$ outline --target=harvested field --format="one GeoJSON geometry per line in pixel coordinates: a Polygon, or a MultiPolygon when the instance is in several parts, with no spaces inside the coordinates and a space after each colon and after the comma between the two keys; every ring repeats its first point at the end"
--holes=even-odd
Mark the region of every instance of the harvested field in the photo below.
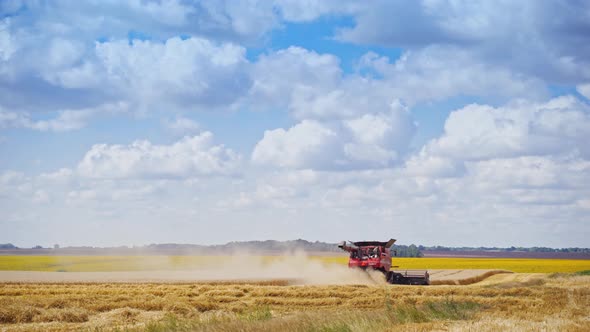
{"type": "Polygon", "coordinates": [[[407,286],[386,284],[381,273],[369,274],[349,269],[336,257],[310,258],[303,256],[273,257],[226,257],[220,262],[219,257],[158,257],[150,261],[151,256],[129,257],[58,257],[13,256],[7,260],[0,259],[0,265],[12,267],[27,267],[28,271],[0,271],[0,331],[233,331],[238,329],[242,331],[385,331],[393,329],[424,331],[432,330],[473,331],[521,330],[526,331],[586,331],[590,320],[590,277],[587,273],[563,273],[571,270],[578,271],[589,265],[588,261],[579,260],[567,265],[564,260],[444,259],[394,259],[401,269],[429,269],[433,286],[407,286]],[[513,266],[534,271],[542,270],[562,273],[508,273],[500,268],[513,266]],[[458,268],[452,269],[432,269],[445,265],[458,268]],[[66,270],[95,272],[48,272],[66,270]],[[116,272],[107,272],[110,264],[116,272]],[[167,266],[169,271],[155,270],[167,266]]]}
{"type": "Polygon", "coordinates": [[[480,269],[478,270],[470,269],[464,270],[452,269],[444,270],[441,269],[437,270],[429,270],[431,283],[433,285],[466,285],[479,282],[491,276],[498,274],[512,273],[514,272],[503,270],[484,270],[480,269]]]}
{"type": "Polygon", "coordinates": [[[438,330],[461,331],[465,330],[490,331],[504,330],[533,331],[586,331],[590,320],[590,276],[569,274],[556,275],[538,274],[498,274],[470,286],[327,285],[321,286],[291,286],[278,282],[274,284],[256,282],[222,283],[159,284],[155,283],[38,284],[30,283],[0,283],[0,331],[76,331],[80,330],[109,331],[117,328],[132,331],[256,331],[368,331],[384,331],[394,329],[421,331],[438,330]]]}

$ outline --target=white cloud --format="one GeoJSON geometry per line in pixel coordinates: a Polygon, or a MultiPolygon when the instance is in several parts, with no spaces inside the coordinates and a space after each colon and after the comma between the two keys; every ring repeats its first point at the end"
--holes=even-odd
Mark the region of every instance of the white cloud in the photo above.
{"type": "Polygon", "coordinates": [[[62,168],[58,170],[53,172],[47,173],[43,173],[38,176],[39,181],[53,183],[63,183],[61,184],[68,183],[72,180],[75,175],[75,174],[71,169],[67,168],[62,168]]]}
{"type": "Polygon", "coordinates": [[[414,127],[410,113],[406,106],[400,103],[399,100],[393,100],[389,108],[389,112],[368,114],[355,118],[344,120],[344,124],[352,133],[356,142],[366,145],[379,145],[394,146],[398,148],[405,148],[413,135],[414,127]]]}
{"type": "Polygon", "coordinates": [[[41,204],[50,202],[50,197],[48,193],[46,191],[42,190],[36,190],[34,194],[32,200],[36,203],[41,204]]]}
{"type": "Polygon", "coordinates": [[[327,121],[305,120],[286,130],[281,128],[265,132],[264,138],[257,143],[252,154],[252,161],[257,164],[270,165],[289,168],[339,169],[376,168],[387,167],[400,160],[402,156],[406,151],[415,129],[415,125],[412,121],[408,111],[398,101],[394,101],[387,112],[370,114],[338,121],[327,121]]]}
{"type": "Polygon", "coordinates": [[[29,2],[25,11],[16,1],[0,1],[0,11],[7,14],[0,24],[0,126],[45,131],[69,131],[79,129],[104,113],[117,114],[131,110],[167,119],[162,126],[180,136],[191,135],[165,145],[142,139],[129,144],[98,144],[89,149],[77,165],[61,165],[59,170],[38,175],[0,171],[0,240],[36,241],[43,238],[61,242],[64,228],[82,244],[128,244],[132,242],[211,242],[252,238],[303,238],[335,241],[347,237],[351,229],[361,238],[377,238],[388,232],[408,241],[430,244],[513,245],[586,245],[589,228],[587,221],[590,174],[588,142],[590,136],[588,103],[569,96],[547,101],[547,84],[577,85],[579,94],[589,97],[587,13],[583,8],[571,8],[571,3],[485,3],[430,1],[407,3],[374,0],[369,7],[356,1],[179,1],[93,1],[29,2]],[[354,72],[348,71],[348,58],[297,47],[266,51],[256,60],[248,60],[246,45],[266,48],[268,32],[277,28],[290,33],[284,22],[309,22],[324,16],[340,25],[340,14],[354,26],[335,33],[339,39],[362,44],[404,47],[398,60],[370,52],[360,58],[354,72]],[[239,154],[218,143],[187,113],[194,110],[244,110],[287,111],[289,115],[269,113],[268,129],[252,151],[250,165],[243,165],[239,154]],[[446,121],[444,133],[413,154],[408,147],[417,128],[407,108],[456,97],[477,97],[480,103],[456,109],[446,121]],[[276,125],[278,117],[293,119],[292,125],[276,125]],[[246,220],[255,220],[260,227],[254,229],[246,220]],[[527,99],[493,107],[515,98],[527,99]]]}
{"type": "Polygon", "coordinates": [[[105,68],[106,80],[113,86],[123,90],[130,97],[142,103],[151,103],[162,99],[183,104],[202,104],[207,105],[230,104],[249,87],[249,81],[245,69],[245,48],[232,44],[217,44],[204,39],[192,38],[187,39],[173,38],[162,44],[145,41],[135,41],[130,45],[125,41],[97,43],[96,52],[101,64],[105,68]]]}
{"type": "Polygon", "coordinates": [[[549,4],[534,2],[471,5],[466,2],[425,1],[402,5],[388,1],[375,1],[370,7],[353,1],[300,1],[282,0],[263,2],[208,1],[188,2],[172,0],[160,1],[127,1],[27,3],[27,10],[19,11],[20,5],[4,5],[11,18],[3,20],[5,29],[0,29],[1,58],[8,61],[1,67],[12,80],[0,87],[0,98],[10,100],[9,107],[24,108],[80,108],[108,100],[128,99],[146,107],[163,107],[154,103],[179,104],[185,107],[231,107],[250,91],[251,106],[288,107],[299,119],[336,115],[358,116],[360,109],[389,103],[395,97],[411,105],[419,101],[441,100],[458,94],[533,97],[545,96],[544,86],[537,78],[544,78],[549,82],[579,83],[581,77],[590,75],[586,61],[590,52],[585,31],[587,11],[570,4],[549,4]],[[350,17],[356,23],[336,34],[342,39],[359,43],[407,46],[405,58],[395,63],[383,82],[353,75],[343,77],[336,57],[292,48],[263,56],[250,74],[242,45],[263,41],[267,32],[280,27],[283,22],[306,22],[325,17],[350,17]],[[129,44],[128,38],[144,39],[129,44]],[[216,59],[229,60],[222,66],[216,59]],[[177,36],[192,36],[185,41],[177,36]]]}
{"type": "Polygon", "coordinates": [[[83,176],[93,178],[175,178],[196,177],[206,175],[228,175],[237,174],[241,157],[233,151],[221,145],[213,145],[213,135],[209,132],[204,132],[199,135],[191,137],[186,137],[170,145],[155,145],[146,140],[136,141],[129,145],[115,145],[99,144],[95,145],[87,152],[78,166],[78,172],[83,176]]]}
{"type": "Polygon", "coordinates": [[[206,0],[194,2],[171,0],[156,1],[152,0],[145,1],[141,0],[121,1],[106,0],[98,2],[54,2],[50,3],[30,2],[27,5],[29,11],[23,15],[22,20],[31,20],[43,27],[57,28],[64,32],[78,31],[82,36],[97,37],[106,35],[118,38],[127,36],[128,31],[135,31],[160,39],[164,39],[183,34],[204,36],[209,38],[250,41],[262,36],[270,29],[276,26],[278,19],[271,2],[254,2],[214,1],[206,0]],[[70,19],[64,21],[63,16],[70,19]]]}
{"type": "Polygon", "coordinates": [[[30,177],[21,172],[9,170],[0,173],[0,195],[3,199],[0,202],[4,200],[8,201],[8,200],[12,198],[19,199],[24,196],[32,199],[33,188],[30,177]]]}
{"type": "Polygon", "coordinates": [[[252,154],[252,162],[259,164],[267,164],[276,165],[281,167],[302,168],[308,165],[314,165],[320,167],[326,167],[334,162],[334,147],[337,143],[337,137],[335,132],[329,128],[315,121],[306,120],[287,130],[279,129],[265,131],[263,139],[257,143],[252,154]]]}
{"type": "Polygon", "coordinates": [[[547,93],[544,83],[540,80],[520,74],[499,66],[482,62],[471,54],[459,48],[451,47],[430,47],[415,51],[407,51],[397,60],[391,64],[389,58],[378,55],[372,52],[365,54],[359,61],[359,70],[367,70],[381,76],[392,91],[411,104],[422,102],[441,100],[458,95],[509,99],[513,97],[537,99],[545,97],[547,93]]]}
{"type": "Polygon", "coordinates": [[[54,119],[50,120],[43,120],[37,121],[28,125],[29,128],[41,131],[53,131],[57,132],[75,130],[82,128],[86,125],[87,120],[93,115],[94,111],[61,111],[58,116],[54,119]]]}
{"type": "Polygon", "coordinates": [[[199,109],[231,109],[250,88],[249,63],[245,57],[245,48],[234,43],[213,41],[197,37],[187,38],[174,37],[163,41],[150,41],[115,39],[98,42],[83,40],[70,36],[40,36],[40,43],[27,44],[32,37],[20,31],[19,42],[24,45],[5,62],[0,62],[0,72],[6,72],[0,78],[0,97],[4,107],[32,113],[71,109],[90,108],[97,104],[114,103],[121,100],[134,105],[134,111],[144,113],[167,109],[179,109],[183,111],[199,109]]]}
{"type": "MultiPolygon", "coordinates": [[[[122,235],[108,238],[111,244],[149,241],[162,242],[162,237],[177,242],[223,242],[228,229],[249,238],[287,238],[298,237],[336,241],[352,229],[362,238],[376,238],[387,232],[394,232],[403,241],[432,244],[584,246],[587,227],[587,202],[590,192],[586,184],[590,182],[590,163],[580,155],[547,154],[532,156],[490,156],[486,158],[468,159],[437,155],[426,149],[410,157],[402,167],[342,171],[329,166],[326,170],[294,169],[317,163],[326,140],[318,132],[331,137],[348,132],[348,140],[371,144],[380,143],[388,126],[373,121],[383,115],[376,114],[353,123],[360,135],[356,139],[345,123],[306,120],[288,130],[276,130],[280,144],[296,144],[293,150],[274,144],[275,153],[267,156],[271,163],[283,162],[284,168],[272,169],[231,167],[243,170],[240,180],[212,174],[230,174],[205,165],[203,154],[215,160],[223,158],[209,151],[216,146],[212,143],[198,143],[203,137],[187,138],[169,145],[156,145],[146,142],[138,142],[128,145],[106,145],[93,147],[80,163],[77,172],[65,169],[35,177],[13,172],[0,174],[1,214],[4,223],[34,223],[40,214],[54,227],[66,227],[85,241],[97,241],[96,236],[118,229],[122,235]],[[243,220],[254,220],[268,232],[247,232],[249,224],[243,220]],[[379,130],[369,135],[364,129],[367,123],[379,130]],[[360,228],[359,219],[374,226],[360,228]],[[174,181],[169,178],[190,178],[192,181],[174,181]],[[97,227],[92,235],[88,234],[88,227],[97,227]],[[73,217],[64,222],[64,214],[73,217]],[[504,231],[508,226],[513,231],[508,234],[504,231]],[[36,198],[40,204],[30,204],[36,198]],[[41,204],[48,199],[52,204],[41,204]]],[[[52,231],[40,224],[27,238],[47,238],[52,231]]],[[[540,108],[555,110],[571,102],[557,99],[540,108]]],[[[19,238],[19,232],[8,226],[5,235],[19,238]]],[[[340,149],[344,146],[339,139],[334,146],[340,149]]],[[[221,148],[219,154],[224,155],[226,148],[221,148]]]]}
{"type": "Polygon", "coordinates": [[[572,246],[574,242],[581,246],[585,238],[569,234],[573,229],[587,229],[586,222],[587,209],[583,199],[590,194],[586,184],[590,179],[589,162],[579,158],[540,156],[529,156],[461,162],[432,156],[413,159],[404,168],[346,172],[304,170],[296,171],[276,171],[264,177],[246,178],[253,182],[221,201],[223,208],[230,210],[236,209],[245,214],[250,213],[264,219],[262,210],[281,214],[294,213],[299,217],[297,225],[303,228],[343,237],[352,228],[363,237],[377,237],[380,233],[356,227],[361,219],[382,230],[395,231],[398,237],[426,243],[457,243],[456,235],[461,235],[461,243],[472,245],[494,244],[509,245],[524,243],[531,245],[572,246]],[[509,234],[505,233],[506,226],[514,231],[509,234]]]}
{"type": "Polygon", "coordinates": [[[405,52],[401,58],[392,63],[389,58],[370,52],[359,59],[356,74],[344,74],[341,68],[339,59],[332,54],[321,54],[298,47],[290,47],[261,56],[253,66],[252,74],[253,84],[246,99],[246,105],[255,109],[260,108],[273,110],[286,108],[298,119],[317,119],[321,120],[352,117],[381,112],[388,109],[393,100],[399,99],[411,106],[420,103],[444,100],[457,95],[481,97],[491,99],[509,100],[515,97],[520,98],[543,99],[547,94],[544,84],[540,80],[515,73],[501,67],[480,63],[472,55],[457,48],[433,47],[418,51],[405,52]]]}
{"type": "Polygon", "coordinates": [[[237,44],[220,40],[211,40],[195,36],[181,39],[178,35],[160,40],[128,40],[126,34],[122,36],[113,36],[104,31],[94,36],[86,36],[83,32],[73,33],[54,31],[48,28],[42,31],[36,31],[36,26],[23,25],[27,15],[15,19],[18,23],[15,28],[12,22],[0,31],[0,72],[4,74],[0,78],[0,95],[4,101],[3,106],[31,111],[89,107],[93,104],[125,100],[141,106],[140,111],[167,108],[171,105],[192,109],[202,107],[228,107],[247,92],[251,84],[248,69],[249,64],[245,57],[246,49],[237,44]]]}
{"type": "Polygon", "coordinates": [[[102,75],[103,75],[102,71],[98,65],[94,62],[84,61],[79,65],[62,69],[57,71],[49,71],[45,73],[45,79],[55,85],[60,86],[66,89],[90,89],[98,87],[103,79],[102,75]]]}
{"type": "Polygon", "coordinates": [[[571,153],[580,153],[585,156],[590,156],[586,142],[590,136],[590,125],[589,106],[573,97],[568,96],[556,98],[544,103],[534,103],[523,101],[513,103],[503,107],[495,108],[485,105],[472,104],[451,113],[445,124],[445,131],[443,136],[428,143],[425,149],[430,154],[449,157],[461,160],[475,160],[495,158],[514,157],[529,155],[561,155],[571,153]]]}
{"type": "Polygon", "coordinates": [[[79,61],[83,54],[84,50],[83,45],[75,41],[57,38],[50,42],[46,59],[48,65],[54,68],[66,67],[70,66],[76,62],[79,61]]]}
{"type": "Polygon", "coordinates": [[[200,125],[195,121],[188,118],[178,116],[172,120],[168,119],[164,120],[163,124],[166,128],[168,130],[174,134],[180,136],[194,134],[200,132],[200,125]]]}
{"type": "Polygon", "coordinates": [[[590,99],[590,83],[588,84],[582,84],[577,86],[576,88],[578,92],[579,93],[585,97],[589,99],[590,99]]]}
{"type": "Polygon", "coordinates": [[[285,20],[293,22],[306,22],[314,20],[324,15],[341,15],[352,14],[359,11],[362,5],[355,1],[341,0],[275,0],[275,5],[285,20]]]}
{"type": "Polygon", "coordinates": [[[583,185],[578,181],[582,180],[590,175],[590,162],[578,159],[569,160],[535,156],[524,156],[524,157],[492,159],[469,164],[469,174],[478,180],[474,181],[478,186],[490,188],[513,188],[517,189],[534,188],[544,188],[548,189],[567,188],[583,188],[583,185]]]}
{"type": "Polygon", "coordinates": [[[91,119],[98,116],[108,114],[118,114],[127,112],[128,108],[128,104],[123,102],[106,104],[91,108],[72,110],[61,110],[57,112],[57,116],[53,118],[44,120],[37,120],[31,119],[31,114],[24,112],[18,112],[6,111],[0,107],[0,128],[4,127],[25,128],[40,131],[62,132],[76,130],[80,129],[86,126],[91,119]]]}
{"type": "Polygon", "coordinates": [[[457,177],[463,175],[465,172],[465,167],[462,161],[457,161],[450,158],[444,158],[436,156],[427,155],[423,149],[420,153],[411,157],[406,161],[405,166],[406,173],[411,176],[435,178],[457,177]]]}
{"type": "Polygon", "coordinates": [[[13,127],[19,127],[24,126],[29,120],[24,114],[15,112],[8,111],[0,108],[0,128],[13,127]]]}
{"type": "Polygon", "coordinates": [[[157,2],[133,0],[128,2],[129,7],[137,12],[142,16],[145,14],[157,21],[172,26],[181,26],[187,23],[187,17],[195,11],[190,7],[182,4],[176,0],[165,0],[157,2]]]}
{"type": "Polygon", "coordinates": [[[25,175],[21,172],[13,171],[3,171],[5,172],[0,173],[0,182],[4,185],[8,185],[20,183],[21,181],[25,179],[25,175]]]}
{"type": "Polygon", "coordinates": [[[279,108],[288,108],[297,89],[332,88],[340,81],[342,73],[339,60],[336,56],[328,54],[321,54],[298,47],[291,47],[261,56],[253,65],[252,71],[253,83],[249,93],[254,107],[279,108]]]}
{"type": "MultiPolygon", "coordinates": [[[[0,20],[0,61],[8,61],[12,56],[16,50],[15,43],[12,36],[10,32],[10,19],[6,18],[8,19],[0,20]]],[[[2,67],[0,65],[0,70],[2,67]]]]}
{"type": "Polygon", "coordinates": [[[361,44],[378,45],[416,50],[437,45],[459,47],[474,58],[476,62],[497,65],[513,72],[541,78],[547,81],[564,83],[586,81],[590,78],[588,35],[590,12],[587,4],[579,2],[564,2],[514,1],[495,2],[447,1],[429,0],[406,3],[383,0],[361,8],[355,13],[355,23],[353,27],[341,29],[335,36],[340,40],[361,44]]]}
{"type": "Polygon", "coordinates": [[[249,106],[256,108],[262,107],[267,109],[286,108],[298,119],[318,119],[322,120],[352,117],[357,117],[363,114],[379,112],[388,110],[392,101],[400,97],[385,81],[368,78],[357,75],[347,76],[342,71],[339,58],[330,54],[321,54],[298,47],[290,47],[262,56],[253,66],[252,78],[254,82],[248,97],[249,106]]]}

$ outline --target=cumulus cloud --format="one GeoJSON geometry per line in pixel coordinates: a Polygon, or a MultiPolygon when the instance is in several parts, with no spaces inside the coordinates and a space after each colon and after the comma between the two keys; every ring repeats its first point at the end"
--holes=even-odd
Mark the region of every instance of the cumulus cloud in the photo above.
{"type": "Polygon", "coordinates": [[[163,44],[146,41],[135,41],[131,44],[125,41],[98,43],[96,47],[96,53],[100,63],[105,69],[106,80],[114,87],[126,91],[128,96],[142,102],[152,103],[163,98],[181,104],[201,104],[205,105],[230,104],[249,87],[249,80],[243,67],[246,63],[244,48],[233,44],[217,44],[204,39],[192,38],[184,40],[180,38],[171,38],[163,44]]]}
{"type": "Polygon", "coordinates": [[[438,100],[464,93],[480,96],[487,92],[505,97],[520,96],[537,97],[545,92],[538,78],[551,82],[577,82],[589,74],[587,40],[587,11],[572,4],[528,2],[474,5],[467,2],[422,1],[409,4],[387,1],[376,1],[369,7],[350,1],[298,1],[282,0],[263,2],[205,1],[191,2],[168,0],[164,1],[106,1],[98,3],[34,2],[2,4],[8,18],[3,19],[0,31],[0,46],[4,84],[0,84],[0,98],[10,101],[9,107],[27,107],[80,108],[102,101],[126,98],[157,108],[154,102],[180,104],[186,107],[230,107],[249,92],[255,106],[288,107],[301,119],[313,116],[329,116],[326,111],[358,115],[358,109],[372,107],[384,95],[408,102],[438,100]],[[293,48],[261,57],[250,74],[246,71],[245,48],[236,45],[260,40],[268,31],[280,27],[283,22],[306,22],[333,15],[351,17],[355,24],[337,33],[338,38],[349,42],[407,47],[404,57],[386,70],[375,65],[384,60],[373,53],[366,62],[381,75],[389,73],[384,82],[355,76],[343,79],[337,58],[293,48]],[[225,93],[218,93],[219,87],[228,87],[225,93]]]}
{"type": "Polygon", "coordinates": [[[339,169],[387,167],[400,160],[406,150],[415,130],[415,126],[407,109],[398,101],[394,101],[390,106],[388,112],[372,113],[339,121],[327,121],[305,120],[286,130],[281,128],[265,132],[264,137],[256,145],[252,154],[252,161],[257,164],[291,168],[339,169]]]}
{"type": "Polygon", "coordinates": [[[336,56],[329,54],[322,54],[299,47],[292,46],[288,48],[260,56],[257,62],[253,64],[252,73],[253,83],[249,93],[251,99],[256,107],[273,108],[278,107],[285,108],[289,107],[297,89],[311,89],[316,87],[333,88],[341,79],[342,72],[339,60],[336,56]]]}
{"type": "Polygon", "coordinates": [[[76,30],[83,36],[99,37],[106,34],[117,37],[126,37],[130,30],[141,29],[139,32],[161,39],[166,39],[175,35],[186,34],[197,35],[219,39],[229,39],[249,41],[261,36],[276,25],[277,18],[271,2],[255,4],[249,3],[238,3],[231,1],[199,1],[189,2],[177,0],[151,0],[111,1],[97,2],[75,2],[61,1],[49,3],[30,1],[26,2],[26,10],[22,11],[18,18],[24,22],[38,22],[39,26],[59,29],[63,32],[72,32],[76,30]],[[69,21],[62,18],[68,17],[69,21]]]}
{"type": "Polygon", "coordinates": [[[558,189],[563,188],[582,189],[583,185],[578,181],[583,180],[589,176],[590,167],[590,163],[582,159],[573,158],[552,158],[536,156],[524,156],[513,158],[503,158],[491,159],[469,164],[469,171],[472,176],[478,179],[478,186],[492,188],[507,188],[522,189],[533,188],[558,189]]]}
{"type": "Polygon", "coordinates": [[[252,154],[252,161],[259,164],[271,164],[283,167],[287,167],[300,168],[309,165],[326,166],[335,162],[333,154],[334,146],[338,143],[336,133],[329,128],[315,121],[304,121],[287,130],[281,128],[265,132],[263,139],[257,144],[252,154]]]}
{"type": "Polygon", "coordinates": [[[342,71],[339,58],[330,54],[322,54],[298,47],[291,47],[261,56],[253,66],[252,74],[254,81],[248,97],[249,105],[254,108],[272,109],[277,108],[286,108],[298,119],[317,119],[321,120],[356,117],[363,114],[387,110],[394,99],[402,98],[385,80],[376,80],[358,75],[346,76],[342,71]]]}
{"type": "Polygon", "coordinates": [[[0,1],[0,127],[48,131],[70,131],[82,128],[100,115],[137,111],[148,119],[164,119],[162,127],[183,138],[167,144],[142,139],[129,144],[98,144],[91,147],[76,165],[60,165],[61,169],[40,175],[0,171],[0,227],[6,240],[59,239],[66,228],[80,240],[96,243],[99,236],[107,245],[143,241],[197,242],[226,241],[228,232],[244,237],[277,238],[303,237],[337,241],[353,228],[359,237],[376,238],[386,230],[416,242],[455,245],[458,238],[476,245],[586,245],[590,169],[587,142],[590,136],[587,99],[566,96],[548,100],[548,85],[558,83],[576,87],[579,94],[589,98],[587,5],[573,2],[472,3],[464,1],[371,2],[371,6],[354,1],[275,0],[263,2],[154,0],[82,2],[0,1]],[[334,27],[336,36],[341,42],[402,48],[399,60],[368,52],[348,71],[349,57],[297,47],[267,50],[253,60],[246,46],[267,47],[269,30],[284,28],[285,22],[304,22],[344,15],[347,28],[334,27]],[[235,110],[247,112],[261,110],[270,111],[263,138],[251,145],[250,165],[243,165],[240,154],[215,141],[206,129],[209,116],[192,117],[192,110],[235,110]],[[413,107],[457,97],[479,101],[455,110],[446,120],[443,133],[414,152],[409,144],[417,128],[411,114],[413,107]],[[243,220],[255,220],[262,226],[255,230],[243,220]],[[294,122],[286,125],[275,120],[283,116],[294,122]],[[355,227],[361,219],[375,227],[355,227]]]}
{"type": "Polygon", "coordinates": [[[240,156],[232,150],[220,145],[213,145],[213,135],[209,132],[204,132],[199,135],[184,138],[170,145],[155,145],[146,140],[136,141],[128,145],[116,145],[98,144],[93,146],[85,155],[78,165],[78,172],[83,176],[93,178],[174,178],[196,177],[206,175],[231,175],[237,173],[240,161],[240,156]]]}
{"type": "Polygon", "coordinates": [[[398,59],[393,62],[387,57],[370,52],[360,58],[358,69],[369,72],[382,77],[385,85],[392,91],[409,103],[425,102],[445,99],[456,95],[473,96],[480,96],[486,98],[498,98],[506,100],[514,98],[544,99],[547,95],[544,82],[536,78],[517,73],[501,66],[481,62],[478,58],[461,48],[432,46],[419,50],[406,52],[398,59]]]}
{"type": "Polygon", "coordinates": [[[388,109],[392,100],[399,99],[411,106],[421,103],[439,101],[458,95],[466,95],[498,100],[509,100],[515,97],[535,99],[544,99],[547,93],[544,83],[537,79],[514,73],[501,67],[481,63],[467,52],[457,49],[435,47],[417,51],[406,52],[399,59],[392,61],[388,58],[372,52],[367,53],[359,59],[356,72],[352,74],[344,74],[341,68],[339,59],[332,54],[323,54],[297,47],[289,48],[263,55],[253,65],[252,73],[253,83],[248,95],[246,104],[255,109],[266,109],[287,108],[297,119],[327,119],[355,117],[388,109]]]}
{"type": "MultiPolygon", "coordinates": [[[[244,48],[226,38],[207,39],[208,34],[192,33],[191,29],[199,29],[191,15],[207,11],[218,15],[216,2],[202,2],[194,6],[176,1],[132,1],[94,4],[84,2],[73,4],[62,2],[45,3],[31,2],[11,16],[0,21],[0,75],[0,97],[4,102],[4,106],[31,111],[89,107],[94,104],[124,100],[155,109],[173,105],[196,108],[200,106],[214,107],[232,105],[250,86],[244,48]],[[135,28],[148,30],[133,33],[135,28]]],[[[232,22],[222,22],[219,27],[232,29],[232,22]]],[[[235,21],[243,21],[242,17],[236,17],[235,21]]],[[[253,27],[259,27],[258,21],[253,27]]]]}
{"type": "Polygon", "coordinates": [[[501,107],[496,108],[486,105],[472,104],[451,113],[444,126],[444,135],[428,143],[424,148],[430,154],[449,157],[462,160],[475,160],[533,155],[539,156],[546,155],[558,155],[572,153],[579,153],[584,156],[589,156],[589,151],[585,143],[590,136],[590,107],[586,104],[571,96],[565,96],[556,98],[544,103],[533,103],[525,101],[520,101],[501,107]]]}
{"type": "MultiPolygon", "coordinates": [[[[585,199],[590,193],[585,183],[590,181],[589,162],[579,157],[527,156],[464,161],[434,156],[418,156],[400,168],[361,170],[342,172],[330,170],[279,170],[254,182],[219,202],[224,209],[237,209],[243,213],[249,213],[255,210],[275,211],[283,216],[293,214],[298,220],[297,224],[316,229],[334,228],[333,232],[341,232],[342,237],[351,226],[368,237],[380,236],[364,228],[356,229],[359,220],[367,220],[382,230],[389,229],[404,238],[421,239],[435,243],[453,241],[445,235],[452,229],[454,236],[460,234],[466,243],[503,243],[508,246],[514,243],[559,243],[564,235],[569,243],[584,243],[583,237],[567,234],[572,229],[588,229],[585,222],[587,212],[585,199]],[[511,228],[515,234],[505,232],[506,226],[511,228]],[[322,220],[321,225],[314,225],[318,218],[322,220]],[[312,221],[306,223],[308,214],[312,221]]],[[[255,213],[260,219],[265,213],[255,213]]]]}
{"type": "Polygon", "coordinates": [[[409,3],[394,1],[377,1],[370,6],[365,6],[354,14],[355,26],[341,29],[337,34],[337,39],[362,44],[375,44],[390,47],[400,47],[417,50],[434,45],[461,47],[481,62],[500,65],[513,71],[542,78],[548,81],[567,83],[588,80],[590,73],[588,33],[590,18],[587,4],[579,2],[546,2],[530,1],[508,2],[480,2],[476,4],[469,1],[432,1],[428,0],[409,3]]]}
{"type": "MultiPolygon", "coordinates": [[[[87,4],[51,3],[33,3],[3,23],[6,27],[0,36],[5,62],[3,69],[11,72],[0,86],[0,96],[13,108],[34,110],[48,107],[53,109],[87,107],[100,101],[128,100],[139,106],[140,111],[169,107],[237,109],[241,106],[270,109],[287,108],[299,119],[339,117],[344,116],[354,117],[376,108],[384,108],[396,97],[411,105],[423,101],[441,100],[460,94],[480,96],[490,93],[505,98],[516,96],[538,97],[544,95],[544,85],[532,76],[481,59],[480,55],[456,43],[443,44],[431,40],[406,52],[402,58],[393,63],[371,52],[361,60],[359,69],[377,72],[377,78],[366,75],[345,75],[336,56],[293,47],[263,55],[253,64],[245,58],[246,49],[236,43],[251,37],[255,39],[279,25],[281,21],[310,21],[325,15],[348,15],[359,19],[354,29],[360,29],[371,9],[353,2],[305,2],[280,1],[245,5],[228,1],[203,1],[192,3],[170,1],[140,1],[87,4]],[[76,12],[69,21],[60,20],[63,14],[76,12]],[[135,26],[142,28],[134,35],[135,26]]],[[[405,5],[402,9],[430,18],[434,3],[405,5]]],[[[375,7],[383,6],[386,13],[389,5],[378,2],[375,7]]],[[[463,7],[459,3],[456,10],[460,13],[463,7]]]]}

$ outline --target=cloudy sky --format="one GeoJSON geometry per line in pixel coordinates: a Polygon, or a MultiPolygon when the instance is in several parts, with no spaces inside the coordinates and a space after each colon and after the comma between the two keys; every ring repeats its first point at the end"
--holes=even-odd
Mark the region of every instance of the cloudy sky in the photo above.
{"type": "Polygon", "coordinates": [[[399,242],[432,245],[590,247],[590,7],[587,1],[474,1],[218,0],[89,0],[85,1],[1,0],[0,5],[0,243],[11,242],[17,245],[126,245],[170,242],[211,244],[237,240],[300,238],[325,241],[398,238],[399,242]]]}

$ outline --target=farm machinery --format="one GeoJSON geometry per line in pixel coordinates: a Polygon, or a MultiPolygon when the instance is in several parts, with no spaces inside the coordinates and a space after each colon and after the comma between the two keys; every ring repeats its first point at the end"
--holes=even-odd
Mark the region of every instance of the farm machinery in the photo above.
{"type": "Polygon", "coordinates": [[[391,238],[388,242],[370,241],[349,242],[343,241],[337,246],[341,249],[350,253],[348,264],[349,268],[359,268],[364,270],[371,269],[382,272],[385,276],[388,283],[395,284],[422,285],[426,285],[430,284],[429,275],[428,271],[422,270],[409,270],[401,271],[391,270],[391,248],[396,240],[391,238]]]}

